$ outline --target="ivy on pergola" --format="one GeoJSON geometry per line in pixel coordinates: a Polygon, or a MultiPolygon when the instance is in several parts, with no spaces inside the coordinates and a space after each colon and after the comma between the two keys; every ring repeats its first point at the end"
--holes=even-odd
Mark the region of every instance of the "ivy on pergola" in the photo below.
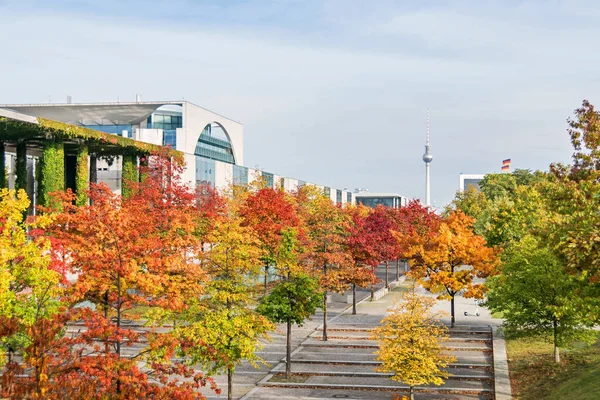
{"type": "MultiPolygon", "coordinates": [[[[183,162],[183,154],[178,151],[116,135],[109,134],[84,127],[72,125],[39,117],[36,123],[0,117],[0,187],[7,187],[4,155],[6,143],[13,143],[16,148],[17,157],[16,168],[16,187],[25,189],[27,184],[27,169],[26,154],[28,146],[41,148],[42,156],[38,170],[39,184],[39,192],[38,203],[42,205],[50,205],[49,193],[65,190],[65,149],[76,157],[75,188],[78,204],[87,204],[88,174],[88,155],[92,156],[93,161],[98,157],[123,156],[122,182],[137,180],[137,158],[155,154],[159,154],[169,157],[178,162],[183,162]]],[[[123,184],[123,196],[129,196],[128,186],[123,184]]]]}

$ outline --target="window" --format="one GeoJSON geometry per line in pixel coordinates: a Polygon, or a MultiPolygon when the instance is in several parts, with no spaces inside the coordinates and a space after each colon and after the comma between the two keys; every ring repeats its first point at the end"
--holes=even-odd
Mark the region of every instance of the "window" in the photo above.
{"type": "Polygon", "coordinates": [[[342,203],[342,191],[340,190],[336,190],[336,202],[338,203],[342,203]]]}
{"type": "Polygon", "coordinates": [[[216,138],[211,135],[211,125],[209,124],[204,129],[201,134],[196,146],[195,155],[220,161],[232,164],[235,164],[232,147],[229,141],[216,138]]]}
{"type": "Polygon", "coordinates": [[[168,146],[172,148],[172,149],[176,149],[176,130],[164,130],[163,133],[163,146],[168,146]]]}
{"type": "Polygon", "coordinates": [[[324,187],[324,195],[328,198],[332,197],[331,196],[331,188],[329,187],[324,187]]]}
{"type": "Polygon", "coordinates": [[[248,168],[242,166],[234,165],[233,168],[233,184],[235,185],[246,186],[248,183],[248,168]]]}
{"type": "Polygon", "coordinates": [[[346,202],[350,204],[352,203],[352,194],[351,192],[347,192],[346,202]]]}
{"type": "Polygon", "coordinates": [[[198,156],[196,156],[196,181],[197,185],[215,186],[215,161],[198,156]]]}
{"type": "Polygon", "coordinates": [[[266,172],[262,172],[262,176],[265,180],[267,187],[272,188],[274,187],[274,178],[273,174],[266,172]]]}

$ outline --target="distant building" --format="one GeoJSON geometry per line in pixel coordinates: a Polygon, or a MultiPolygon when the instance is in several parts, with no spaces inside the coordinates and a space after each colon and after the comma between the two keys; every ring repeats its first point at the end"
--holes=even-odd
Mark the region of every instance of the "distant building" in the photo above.
{"type": "MultiPolygon", "coordinates": [[[[209,185],[216,188],[224,188],[231,184],[244,185],[262,177],[270,187],[282,187],[288,191],[294,191],[308,182],[244,166],[243,125],[236,121],[186,101],[95,103],[72,104],[69,99],[68,104],[10,104],[0,105],[0,117],[17,113],[35,122],[35,117],[40,117],[124,137],[158,146],[166,146],[183,153],[186,166],[183,176],[185,182],[201,185],[209,185]]],[[[99,159],[97,163],[97,180],[107,183],[114,192],[121,191],[122,164],[119,156],[107,160],[99,159]]],[[[354,195],[350,191],[315,185],[323,190],[326,195],[335,203],[354,203],[354,195]]],[[[6,165],[9,177],[9,187],[14,186],[14,167],[17,157],[14,143],[6,141],[6,165]]],[[[27,150],[28,168],[33,164],[33,158],[39,158],[39,151],[33,147],[27,150]]],[[[0,143],[4,143],[2,133],[0,131],[0,143]]],[[[33,179],[28,179],[29,184],[33,184],[33,179]]]]}
{"type": "Polygon", "coordinates": [[[382,205],[386,207],[394,208],[398,208],[408,205],[409,199],[405,197],[395,193],[378,193],[360,192],[355,194],[356,203],[372,208],[382,205]]]}
{"type": "Polygon", "coordinates": [[[472,186],[480,192],[480,183],[484,178],[486,174],[463,174],[461,173],[459,177],[459,189],[461,192],[465,190],[470,186],[472,186]]]}

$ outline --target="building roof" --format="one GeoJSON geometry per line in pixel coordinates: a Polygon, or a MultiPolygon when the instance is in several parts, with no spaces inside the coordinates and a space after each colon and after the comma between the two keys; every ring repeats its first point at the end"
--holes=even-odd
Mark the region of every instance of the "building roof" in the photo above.
{"type": "Polygon", "coordinates": [[[119,125],[123,125],[127,124],[136,125],[143,121],[161,106],[169,104],[182,105],[182,102],[140,102],[138,103],[91,103],[69,104],[14,104],[0,105],[0,108],[10,109],[24,114],[56,120],[75,125],[106,125],[110,124],[119,125]]]}
{"type": "Polygon", "coordinates": [[[165,105],[176,105],[181,106],[188,104],[205,110],[224,118],[237,123],[229,118],[186,101],[142,101],[138,102],[105,102],[83,103],[59,103],[37,104],[0,104],[0,108],[7,109],[32,116],[55,120],[75,125],[138,125],[159,108],[165,105]]]}
{"type": "Polygon", "coordinates": [[[42,143],[51,135],[62,138],[66,144],[78,145],[83,141],[88,144],[90,151],[105,154],[158,154],[165,153],[177,159],[184,160],[181,152],[160,146],[138,141],[120,136],[109,134],[84,127],[69,124],[41,117],[37,117],[10,110],[0,108],[0,141],[12,142],[27,140],[28,146],[37,147],[42,147],[42,143]]]}

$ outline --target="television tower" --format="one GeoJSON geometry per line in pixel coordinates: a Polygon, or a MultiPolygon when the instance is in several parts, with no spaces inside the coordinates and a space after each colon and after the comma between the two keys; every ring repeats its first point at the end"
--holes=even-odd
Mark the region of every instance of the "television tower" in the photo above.
{"type": "Polygon", "coordinates": [[[426,125],[426,139],[425,152],[422,158],[426,165],[426,197],[425,204],[428,208],[431,204],[430,203],[430,164],[433,159],[433,157],[430,151],[430,137],[429,114],[429,110],[427,110],[426,125]]]}

